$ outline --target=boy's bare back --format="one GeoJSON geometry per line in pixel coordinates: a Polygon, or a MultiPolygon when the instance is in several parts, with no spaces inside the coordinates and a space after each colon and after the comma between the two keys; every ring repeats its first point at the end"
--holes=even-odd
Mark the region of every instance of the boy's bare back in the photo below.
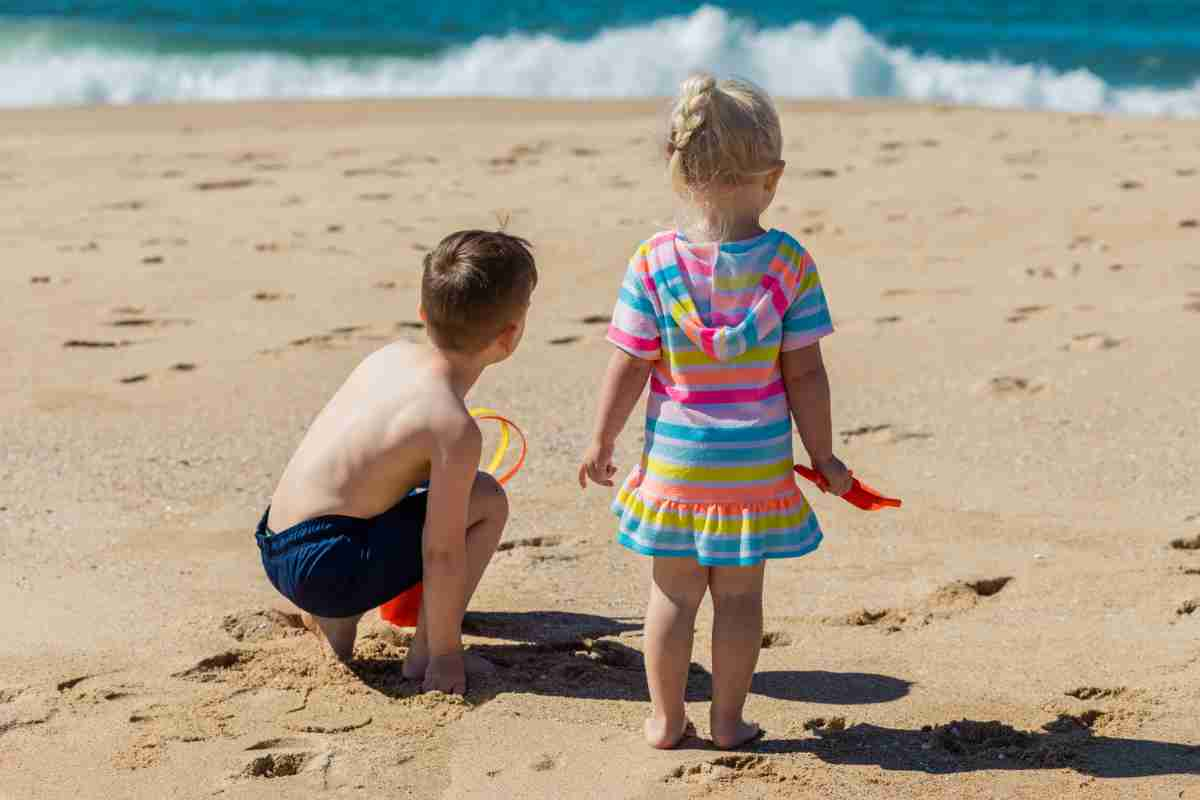
{"type": "Polygon", "coordinates": [[[383,513],[412,490],[429,480],[432,454],[441,444],[468,436],[479,436],[478,428],[452,387],[450,379],[428,348],[397,341],[375,352],[360,364],[315,419],[282,476],[270,506],[269,525],[279,531],[307,519],[330,514],[367,518],[383,513]]]}

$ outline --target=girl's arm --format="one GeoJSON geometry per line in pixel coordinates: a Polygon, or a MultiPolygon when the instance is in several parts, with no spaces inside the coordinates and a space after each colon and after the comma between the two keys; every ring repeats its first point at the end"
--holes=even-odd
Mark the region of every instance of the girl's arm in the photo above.
{"type": "Polygon", "coordinates": [[[593,438],[579,470],[579,481],[581,488],[586,488],[588,478],[597,484],[612,487],[616,468],[611,462],[616,440],[640,398],[653,368],[653,362],[637,358],[617,349],[610,360],[602,385],[593,438]]]}
{"type": "Polygon", "coordinates": [[[781,353],[780,362],[790,408],[803,443],[809,455],[813,468],[817,469],[829,483],[829,492],[840,496],[850,489],[852,479],[846,467],[833,453],[830,386],[824,365],[819,342],[811,345],[781,353]]]}

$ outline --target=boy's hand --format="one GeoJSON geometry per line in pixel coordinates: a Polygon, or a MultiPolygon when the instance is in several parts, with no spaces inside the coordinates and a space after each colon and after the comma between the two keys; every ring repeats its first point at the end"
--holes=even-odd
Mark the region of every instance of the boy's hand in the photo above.
{"type": "Polygon", "coordinates": [[[850,471],[835,455],[826,460],[814,461],[813,466],[825,479],[829,486],[823,490],[840,497],[850,490],[853,481],[850,471]]]}
{"type": "Polygon", "coordinates": [[[588,478],[600,485],[610,487],[614,486],[613,477],[616,473],[616,468],[612,463],[614,445],[594,441],[585,455],[579,470],[578,477],[581,488],[586,489],[588,478]]]}
{"type": "Polygon", "coordinates": [[[423,685],[423,691],[440,691],[447,694],[457,694],[461,695],[465,693],[467,684],[465,667],[462,652],[457,652],[449,655],[432,657],[426,670],[423,685]]]}

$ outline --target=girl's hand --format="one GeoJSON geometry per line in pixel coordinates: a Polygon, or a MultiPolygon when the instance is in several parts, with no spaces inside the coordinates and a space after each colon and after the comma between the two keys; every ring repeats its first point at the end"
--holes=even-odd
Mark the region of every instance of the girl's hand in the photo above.
{"type": "Polygon", "coordinates": [[[588,479],[597,484],[609,487],[614,486],[613,478],[616,473],[616,468],[612,463],[614,445],[597,442],[592,443],[584,457],[578,473],[579,483],[582,489],[586,489],[588,479]]]}
{"type": "Polygon", "coordinates": [[[836,456],[830,456],[828,460],[814,461],[813,466],[825,479],[828,485],[822,490],[840,497],[850,490],[853,481],[850,471],[836,456]]]}

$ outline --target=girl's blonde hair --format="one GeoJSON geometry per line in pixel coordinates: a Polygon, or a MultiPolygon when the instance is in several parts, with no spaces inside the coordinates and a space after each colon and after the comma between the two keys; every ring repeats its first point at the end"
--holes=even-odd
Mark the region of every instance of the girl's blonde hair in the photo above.
{"type": "Polygon", "coordinates": [[[666,149],[672,183],[680,194],[740,184],[750,177],[768,172],[781,164],[782,136],[778,115],[770,98],[765,91],[746,81],[738,79],[716,80],[711,74],[697,73],[683,82],[671,112],[666,149]]]}

